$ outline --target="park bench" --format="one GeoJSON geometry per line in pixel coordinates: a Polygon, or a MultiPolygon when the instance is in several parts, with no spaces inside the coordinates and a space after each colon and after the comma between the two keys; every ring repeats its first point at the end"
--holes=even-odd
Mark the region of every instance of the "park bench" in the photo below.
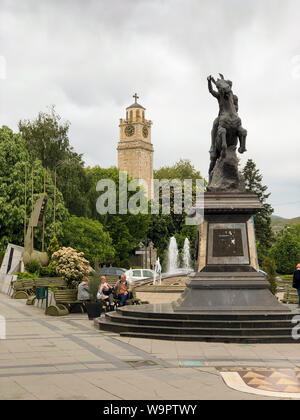
{"type": "Polygon", "coordinates": [[[34,279],[24,279],[22,280],[17,280],[13,282],[13,293],[12,298],[15,299],[28,299],[30,295],[31,296],[34,295],[34,290],[35,286],[34,279]]]}
{"type": "Polygon", "coordinates": [[[72,312],[76,309],[80,309],[83,314],[84,310],[84,302],[77,300],[77,289],[68,289],[64,290],[54,290],[54,296],[56,304],[55,305],[51,305],[46,309],[45,313],[46,315],[57,316],[67,315],[68,313],[72,312]]]}
{"type": "MultiPolygon", "coordinates": [[[[134,289],[134,287],[131,292],[132,292],[131,298],[127,299],[126,304],[127,305],[133,305],[142,304],[141,300],[136,297],[136,293],[134,289]]],[[[111,277],[107,278],[107,282],[114,288],[116,284],[119,279],[119,276],[109,276],[111,277]]],[[[109,304],[108,299],[106,299],[102,301],[102,308],[105,313],[109,310],[109,304]]],[[[120,302],[114,290],[114,306],[116,307],[120,306],[120,302]]]]}
{"type": "Polygon", "coordinates": [[[46,299],[46,308],[48,305],[48,288],[51,287],[55,288],[64,289],[67,287],[66,281],[61,277],[46,277],[42,278],[34,279],[34,287],[35,285],[34,293],[29,296],[26,303],[28,305],[33,305],[36,299],[39,300],[37,301],[46,299]]]}

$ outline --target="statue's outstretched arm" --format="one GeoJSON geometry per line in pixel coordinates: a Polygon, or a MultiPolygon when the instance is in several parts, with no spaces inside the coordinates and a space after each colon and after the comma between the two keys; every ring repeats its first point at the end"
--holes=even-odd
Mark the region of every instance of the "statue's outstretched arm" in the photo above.
{"type": "Polygon", "coordinates": [[[215,98],[219,99],[219,93],[213,89],[212,84],[212,78],[210,75],[208,78],[208,87],[209,91],[215,98]]]}

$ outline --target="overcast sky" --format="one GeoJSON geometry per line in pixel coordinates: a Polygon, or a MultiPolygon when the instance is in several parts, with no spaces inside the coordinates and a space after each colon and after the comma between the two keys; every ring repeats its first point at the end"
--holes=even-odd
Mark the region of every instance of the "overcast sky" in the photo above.
{"type": "Polygon", "coordinates": [[[119,137],[119,118],[125,117],[125,107],[133,103],[132,95],[137,91],[140,102],[146,109],[146,118],[153,120],[152,141],[155,149],[154,168],[173,164],[181,158],[190,159],[196,168],[206,177],[209,165],[210,129],[218,111],[217,101],[208,93],[206,77],[210,74],[216,75],[220,72],[233,81],[233,90],[239,96],[240,114],[244,127],[248,130],[248,151],[242,158],[243,165],[249,157],[255,161],[272,193],[270,200],[275,209],[275,214],[285,217],[300,217],[300,0],[86,0],[0,0],[0,125],[4,124],[16,130],[19,119],[32,118],[52,104],[56,105],[57,111],[63,118],[71,122],[70,140],[76,151],[83,154],[86,164],[107,167],[117,164],[117,145],[119,137]]]}

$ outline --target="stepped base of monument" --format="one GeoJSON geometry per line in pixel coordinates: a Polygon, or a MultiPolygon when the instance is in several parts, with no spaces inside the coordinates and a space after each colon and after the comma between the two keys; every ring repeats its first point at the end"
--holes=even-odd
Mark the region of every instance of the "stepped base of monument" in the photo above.
{"type": "Polygon", "coordinates": [[[276,312],[285,313],[290,311],[284,305],[280,304],[275,296],[270,291],[270,284],[260,272],[223,272],[222,274],[215,272],[208,272],[204,271],[191,275],[186,288],[180,300],[174,307],[174,312],[234,312],[232,311],[243,312],[247,311],[254,312],[276,312]]]}
{"type": "Polygon", "coordinates": [[[122,336],[165,340],[240,343],[300,343],[292,338],[292,330],[294,326],[292,319],[299,311],[291,311],[288,306],[283,305],[286,309],[286,313],[271,312],[262,310],[254,312],[248,311],[239,312],[235,311],[218,312],[175,312],[172,304],[157,304],[155,305],[136,305],[119,308],[114,312],[107,313],[94,321],[96,327],[102,331],[108,331],[118,333],[122,336]]]}

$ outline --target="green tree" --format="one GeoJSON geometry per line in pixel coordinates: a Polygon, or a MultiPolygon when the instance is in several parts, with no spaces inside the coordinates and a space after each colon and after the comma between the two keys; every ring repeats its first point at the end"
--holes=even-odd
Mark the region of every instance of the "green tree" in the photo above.
{"type": "Polygon", "coordinates": [[[299,237],[293,229],[287,226],[280,234],[276,242],[270,250],[269,256],[275,260],[278,272],[282,274],[292,274],[300,260],[300,244],[299,237]]]}
{"type": "Polygon", "coordinates": [[[93,266],[96,260],[101,264],[106,263],[110,263],[113,259],[114,255],[114,251],[109,233],[104,231],[102,224],[98,221],[89,219],[83,217],[71,216],[64,226],[63,241],[65,246],[71,247],[83,253],[85,257],[93,266]]]}
{"type": "Polygon", "coordinates": [[[288,226],[291,232],[292,230],[296,236],[297,235],[299,238],[300,240],[300,223],[296,223],[298,224],[288,225],[288,226]]]}
{"type": "Polygon", "coordinates": [[[270,289],[272,293],[272,294],[276,295],[277,291],[276,274],[277,276],[276,269],[276,265],[275,260],[269,257],[266,257],[263,262],[262,266],[263,272],[264,270],[267,274],[267,278],[270,284],[270,289]]]}
{"type": "Polygon", "coordinates": [[[101,282],[101,270],[98,261],[95,261],[95,266],[94,270],[89,277],[88,288],[89,295],[90,299],[93,303],[97,301],[97,296],[101,282]]]}
{"type": "Polygon", "coordinates": [[[47,249],[47,251],[49,258],[51,258],[53,253],[57,251],[61,248],[58,241],[56,237],[54,236],[51,240],[49,245],[47,249]]]}
{"type": "MultiPolygon", "coordinates": [[[[92,218],[101,222],[106,232],[108,232],[112,240],[112,244],[115,250],[115,256],[113,260],[113,264],[127,268],[130,266],[129,257],[141,241],[145,238],[148,228],[150,216],[147,214],[119,214],[119,170],[114,167],[106,169],[96,166],[92,168],[86,168],[86,173],[91,187],[87,193],[88,211],[88,217],[92,218]],[[104,179],[109,179],[115,182],[116,188],[116,214],[109,214],[101,215],[97,212],[96,205],[97,200],[100,194],[96,190],[96,186],[99,181],[104,179]]],[[[133,196],[134,192],[128,192],[128,200],[133,196]]],[[[127,176],[127,185],[131,179],[127,176]]]]}
{"type": "MultiPolygon", "coordinates": [[[[31,180],[31,175],[33,172],[33,180],[34,202],[42,195],[44,187],[44,170],[40,161],[36,160],[32,163],[30,162],[24,139],[4,125],[0,130],[0,241],[2,249],[6,247],[8,242],[23,246],[24,240],[24,220],[25,206],[24,202],[25,188],[25,168],[27,168],[27,204],[26,208],[27,216],[26,223],[27,227],[32,207],[31,193],[32,189],[31,180]]],[[[46,247],[50,240],[54,236],[53,216],[53,199],[54,189],[52,177],[47,172],[46,181],[46,193],[48,196],[48,201],[45,216],[45,241],[46,247]]],[[[67,210],[64,205],[63,198],[61,193],[58,189],[56,200],[56,233],[59,239],[62,233],[62,225],[69,215],[67,210]]],[[[36,229],[35,234],[35,249],[41,249],[42,235],[42,229],[36,229]]]]}
{"type": "MultiPolygon", "coordinates": [[[[181,159],[172,166],[164,166],[159,169],[154,171],[154,179],[169,179],[167,180],[175,179],[179,179],[182,181],[186,179],[191,179],[194,181],[197,179],[203,179],[200,172],[195,169],[190,160],[185,159],[181,159]]],[[[206,180],[205,183],[206,186],[206,180]]]]}
{"type": "Polygon", "coordinates": [[[271,194],[267,192],[268,187],[262,183],[263,178],[252,159],[249,159],[246,164],[243,170],[243,175],[245,180],[246,190],[249,192],[255,193],[263,206],[262,210],[254,216],[255,229],[257,244],[257,248],[259,263],[261,264],[266,256],[274,241],[274,235],[271,224],[271,216],[274,210],[267,202],[267,200],[271,194]]]}
{"type": "Polygon", "coordinates": [[[57,170],[57,186],[62,193],[64,198],[65,204],[71,214],[78,216],[88,217],[88,203],[86,195],[87,192],[91,187],[84,168],[84,163],[81,156],[74,152],[72,152],[67,160],[58,165],[57,170]]]}
{"type": "Polygon", "coordinates": [[[35,120],[21,120],[18,125],[20,133],[25,140],[25,143],[32,161],[38,159],[42,162],[42,166],[47,169],[54,170],[58,162],[67,159],[72,151],[69,143],[68,134],[70,123],[61,121],[61,117],[57,114],[54,106],[52,106],[48,113],[40,112],[35,120]]]}
{"type": "Polygon", "coordinates": [[[82,159],[82,155],[76,153],[70,144],[68,135],[70,125],[69,121],[63,122],[53,105],[48,112],[40,112],[35,120],[23,120],[19,122],[19,129],[20,133],[24,139],[30,158],[31,162],[38,159],[42,162],[42,166],[50,170],[54,178],[54,171],[57,176],[57,186],[63,194],[65,204],[71,214],[75,214],[79,216],[86,216],[87,211],[85,193],[88,189],[87,181],[84,169],[84,163],[82,159]]]}
{"type": "MultiPolygon", "coordinates": [[[[166,253],[164,252],[168,246],[169,241],[172,236],[175,236],[180,250],[182,249],[186,236],[189,240],[191,245],[191,255],[193,260],[195,258],[194,251],[194,246],[197,226],[189,226],[185,224],[186,215],[184,211],[180,214],[175,214],[174,203],[174,196],[173,191],[171,191],[170,200],[171,213],[167,215],[162,214],[160,210],[160,215],[151,215],[149,227],[148,235],[158,249],[163,265],[166,253]]],[[[202,180],[205,187],[207,183],[203,178],[200,172],[196,170],[190,161],[182,159],[172,166],[166,166],[159,169],[154,172],[154,178],[159,180],[168,179],[166,180],[179,179],[182,183],[182,191],[184,195],[184,186],[183,181],[189,179],[193,181],[192,190],[193,204],[195,204],[196,190],[196,180],[202,180]]]]}
{"type": "Polygon", "coordinates": [[[164,256],[163,258],[164,252],[168,247],[168,244],[171,237],[175,234],[176,230],[173,223],[173,219],[171,215],[164,215],[161,214],[157,215],[151,215],[149,223],[149,227],[147,235],[152,241],[154,245],[158,250],[158,254],[163,262],[164,256]]]}

